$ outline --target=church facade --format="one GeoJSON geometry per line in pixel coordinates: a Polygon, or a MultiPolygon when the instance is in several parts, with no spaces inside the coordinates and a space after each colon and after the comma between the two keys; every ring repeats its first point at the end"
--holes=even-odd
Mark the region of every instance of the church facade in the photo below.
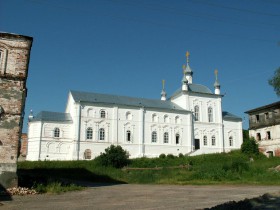
{"type": "Polygon", "coordinates": [[[69,92],[65,113],[43,111],[34,116],[30,113],[28,127],[28,141],[27,160],[76,160],[93,159],[112,144],[121,146],[130,153],[130,158],[143,157],[157,157],[161,154],[186,155],[194,155],[225,152],[240,148],[243,141],[242,130],[242,119],[228,112],[222,110],[222,97],[216,71],[216,80],[214,84],[214,93],[205,86],[193,83],[193,72],[189,65],[189,56],[187,52],[187,64],[183,66],[183,75],[181,87],[167,100],[163,82],[163,88],[161,94],[161,99],[147,99],[105,94],[74,91],[69,92]]]}

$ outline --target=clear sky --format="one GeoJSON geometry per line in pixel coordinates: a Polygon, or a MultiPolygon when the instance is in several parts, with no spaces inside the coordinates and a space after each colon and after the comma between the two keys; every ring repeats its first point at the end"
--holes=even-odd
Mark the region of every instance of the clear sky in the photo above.
{"type": "Polygon", "coordinates": [[[35,114],[41,111],[64,111],[69,90],[77,90],[147,98],[160,99],[161,86],[161,80],[166,79],[166,90],[169,97],[176,90],[181,87],[182,66],[186,61],[185,55],[186,51],[190,51],[190,65],[194,72],[193,83],[207,85],[214,92],[213,84],[215,79],[214,70],[218,69],[219,73],[218,77],[221,85],[221,93],[225,94],[223,101],[223,109],[244,118],[244,128],[248,129],[248,119],[244,111],[274,102],[279,100],[272,87],[268,85],[268,79],[272,77],[274,72],[280,65],[280,0],[274,0],[123,0],[0,0],[0,31],[32,36],[34,40],[31,53],[27,86],[29,91],[26,103],[24,130],[26,132],[27,123],[26,119],[31,108],[35,114]]]}

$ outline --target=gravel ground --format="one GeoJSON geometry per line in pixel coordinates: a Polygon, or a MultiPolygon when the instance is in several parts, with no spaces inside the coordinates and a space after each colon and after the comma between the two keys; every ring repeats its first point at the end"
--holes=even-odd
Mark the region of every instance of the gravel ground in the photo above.
{"type": "MultiPolygon", "coordinates": [[[[184,186],[180,185],[142,185],[126,184],[112,185],[92,184],[90,187],[82,191],[70,192],[57,195],[44,194],[38,195],[16,196],[11,197],[11,199],[0,196],[1,209],[50,209],[54,210],[57,209],[61,210],[66,209],[81,209],[85,210],[90,209],[163,209],[199,209],[210,208],[231,201],[240,201],[246,198],[249,199],[261,196],[267,193],[273,194],[263,196],[263,201],[258,203],[254,200],[255,209],[275,209],[280,209],[280,186],[239,186],[221,185],[193,186],[188,185],[184,186]],[[265,204],[261,208],[259,204],[265,204]]],[[[236,204],[232,202],[226,205],[236,204]]]]}

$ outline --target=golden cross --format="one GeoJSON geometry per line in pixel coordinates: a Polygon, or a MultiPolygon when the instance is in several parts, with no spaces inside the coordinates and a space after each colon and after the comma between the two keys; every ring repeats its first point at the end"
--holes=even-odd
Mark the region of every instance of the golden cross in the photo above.
{"type": "Polygon", "coordinates": [[[216,68],[214,72],[216,76],[216,80],[217,79],[218,71],[216,68]]]}
{"type": "Polygon", "coordinates": [[[162,87],[164,91],[165,81],[166,80],[162,80],[162,87]]]}
{"type": "Polygon", "coordinates": [[[190,54],[188,50],[186,53],[187,63],[189,62],[189,58],[190,54]]]}

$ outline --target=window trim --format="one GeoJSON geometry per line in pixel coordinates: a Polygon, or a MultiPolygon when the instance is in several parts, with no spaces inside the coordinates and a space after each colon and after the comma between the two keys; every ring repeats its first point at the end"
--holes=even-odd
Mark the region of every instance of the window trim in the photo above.
{"type": "Polygon", "coordinates": [[[233,145],[233,137],[231,135],[229,138],[229,146],[232,147],[233,145]]]}
{"type": "Polygon", "coordinates": [[[208,107],[208,122],[213,122],[213,108],[212,107],[208,107]]]}
{"type": "Polygon", "coordinates": [[[54,131],[53,135],[54,133],[54,138],[60,138],[60,133],[61,133],[59,128],[57,127],[55,127],[53,133],[54,131]]]}
{"type": "Polygon", "coordinates": [[[100,128],[99,131],[98,135],[99,133],[99,139],[100,141],[104,141],[105,139],[105,129],[104,128],[100,128]]]}
{"type": "Polygon", "coordinates": [[[151,135],[151,142],[153,143],[157,143],[157,132],[155,131],[153,131],[151,135]]]}
{"type": "Polygon", "coordinates": [[[214,134],[211,138],[211,142],[212,146],[216,146],[216,138],[214,134]]]}
{"type": "Polygon", "coordinates": [[[204,135],[203,138],[203,145],[206,146],[208,145],[208,140],[206,135],[204,135]]]}
{"type": "Polygon", "coordinates": [[[92,140],[93,138],[93,131],[92,127],[88,127],[86,130],[86,140],[92,140]]]}
{"type": "Polygon", "coordinates": [[[194,119],[195,121],[199,121],[199,116],[200,112],[199,114],[200,110],[198,105],[197,104],[194,108],[194,119]]]}
{"type": "Polygon", "coordinates": [[[102,109],[101,111],[100,109],[100,118],[101,118],[105,119],[106,117],[106,111],[102,109]]]}
{"type": "Polygon", "coordinates": [[[164,132],[164,137],[163,135],[164,138],[163,144],[164,142],[164,144],[168,144],[169,142],[169,133],[168,132],[164,132]]]}

